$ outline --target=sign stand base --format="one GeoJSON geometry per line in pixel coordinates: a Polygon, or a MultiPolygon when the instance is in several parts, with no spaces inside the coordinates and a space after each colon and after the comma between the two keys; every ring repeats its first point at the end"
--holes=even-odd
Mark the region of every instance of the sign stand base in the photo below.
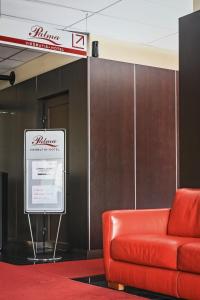
{"type": "Polygon", "coordinates": [[[30,216],[30,214],[28,214],[28,219],[29,225],[31,236],[32,245],[33,249],[33,253],[34,257],[27,258],[28,261],[37,262],[54,262],[59,261],[63,258],[61,257],[56,257],[56,251],[58,239],[60,228],[62,218],[62,214],[60,214],[58,226],[57,231],[56,239],[53,253],[53,257],[45,258],[38,258],[37,255],[35,247],[35,245],[33,237],[32,226],[30,216]]]}
{"type": "Polygon", "coordinates": [[[28,257],[27,260],[33,262],[54,262],[62,260],[62,257],[58,257],[52,258],[54,257],[46,258],[39,258],[35,257],[37,258],[32,257],[28,257]]]}

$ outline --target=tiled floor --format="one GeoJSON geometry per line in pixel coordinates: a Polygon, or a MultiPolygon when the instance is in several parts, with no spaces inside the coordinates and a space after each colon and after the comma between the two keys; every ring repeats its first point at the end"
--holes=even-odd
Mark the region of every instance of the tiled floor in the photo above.
{"type": "MultiPolygon", "coordinates": [[[[30,264],[30,262],[27,258],[33,257],[33,252],[32,248],[24,246],[23,249],[21,245],[18,246],[16,243],[9,243],[9,245],[4,250],[2,254],[0,251],[0,261],[2,261],[13,264],[18,265],[23,265],[30,264]]],[[[57,251],[55,255],[59,257],[61,256],[63,261],[70,260],[77,260],[86,259],[86,255],[85,254],[76,252],[76,253],[68,251],[68,252],[61,251],[57,251]]],[[[53,255],[53,250],[51,249],[50,248],[49,252],[47,248],[45,255],[44,253],[38,254],[37,255],[38,258],[42,257],[46,258],[50,257],[50,259],[53,255]]]]}
{"type": "MultiPolygon", "coordinates": [[[[175,300],[179,298],[170,297],[168,296],[155,293],[153,293],[149,291],[142,290],[130,287],[126,287],[125,290],[127,293],[139,296],[144,297],[148,299],[159,300],[175,300]]],[[[107,286],[104,275],[101,275],[97,276],[87,277],[81,278],[75,279],[75,280],[86,283],[103,287],[107,287],[107,286]]],[[[180,300],[180,298],[178,299],[180,300]]]]}

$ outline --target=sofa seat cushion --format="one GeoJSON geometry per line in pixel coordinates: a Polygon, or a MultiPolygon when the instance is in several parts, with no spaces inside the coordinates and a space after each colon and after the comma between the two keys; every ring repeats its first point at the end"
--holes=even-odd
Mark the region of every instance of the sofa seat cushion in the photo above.
{"type": "Polygon", "coordinates": [[[159,267],[177,270],[177,251],[180,246],[186,243],[192,242],[194,238],[188,238],[171,236],[167,235],[151,235],[127,235],[119,236],[112,240],[111,245],[111,255],[112,259],[131,263],[149,266],[159,267]]]}
{"type": "Polygon", "coordinates": [[[196,239],[196,242],[190,243],[185,244],[180,247],[178,251],[178,268],[179,270],[193,273],[200,273],[200,239],[196,239]]]}

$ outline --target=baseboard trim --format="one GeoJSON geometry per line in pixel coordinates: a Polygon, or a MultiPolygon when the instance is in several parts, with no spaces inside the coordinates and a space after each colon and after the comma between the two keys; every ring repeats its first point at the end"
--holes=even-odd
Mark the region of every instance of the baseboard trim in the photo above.
{"type": "Polygon", "coordinates": [[[87,257],[88,259],[101,258],[103,257],[103,250],[101,249],[94,249],[90,250],[87,250],[87,257]]]}

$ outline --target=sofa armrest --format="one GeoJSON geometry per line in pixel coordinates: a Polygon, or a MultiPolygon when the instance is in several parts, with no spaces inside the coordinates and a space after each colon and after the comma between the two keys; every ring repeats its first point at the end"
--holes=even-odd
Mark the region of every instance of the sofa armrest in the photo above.
{"type": "Polygon", "coordinates": [[[102,217],[103,219],[103,245],[104,257],[105,269],[107,278],[108,278],[107,273],[108,275],[109,264],[111,259],[110,254],[110,246],[112,239],[120,235],[135,234],[167,234],[167,228],[170,209],[146,209],[144,210],[116,210],[104,212],[102,217]]]}

